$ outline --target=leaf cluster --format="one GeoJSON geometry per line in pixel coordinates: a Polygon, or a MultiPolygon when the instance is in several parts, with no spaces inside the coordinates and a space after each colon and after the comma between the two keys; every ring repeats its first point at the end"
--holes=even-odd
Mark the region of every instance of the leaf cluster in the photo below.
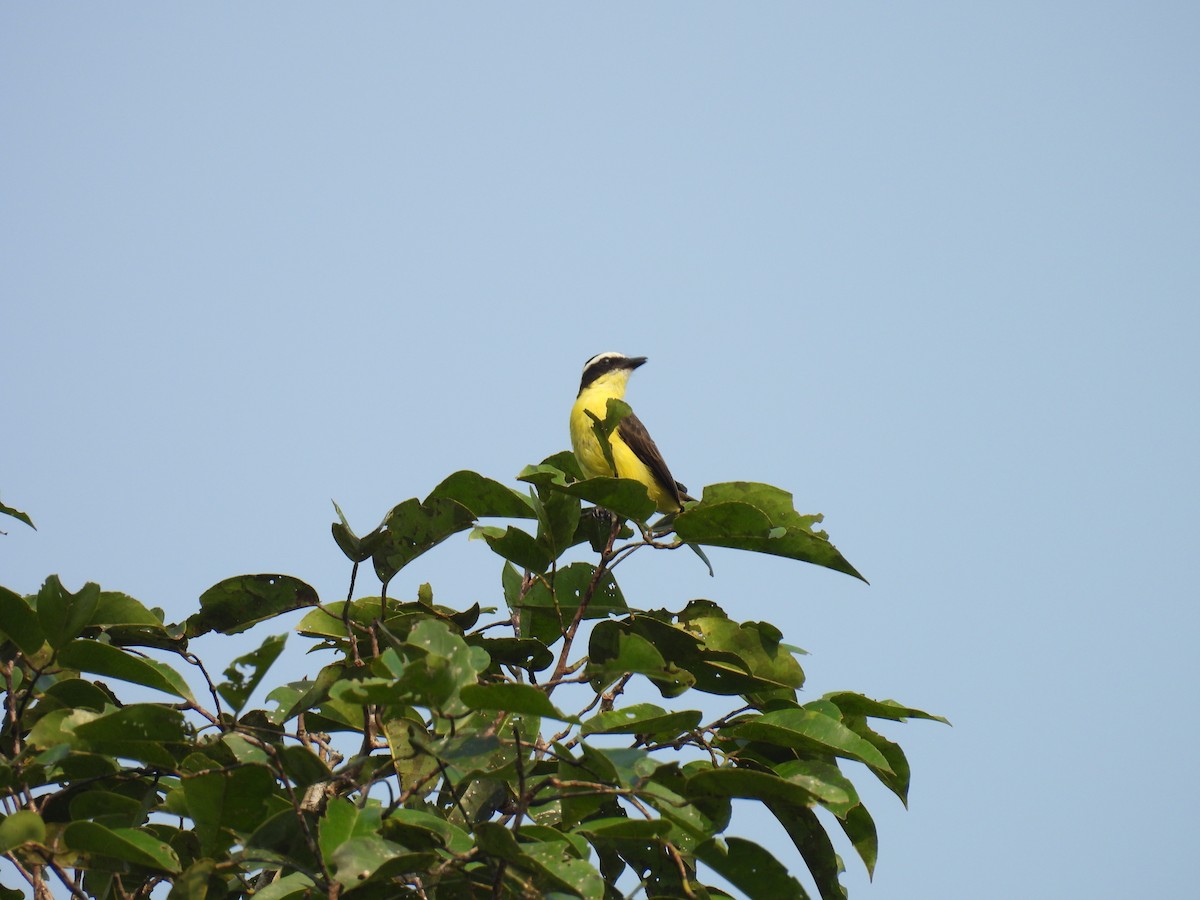
{"type": "Polygon", "coordinates": [[[303,580],[279,574],[235,576],[202,593],[196,613],[177,625],[130,597],[89,584],[72,594],[53,576],[31,597],[0,588],[0,672],[5,716],[0,732],[0,851],[36,894],[54,880],[77,897],[141,897],[165,883],[171,898],[425,897],[721,897],[706,875],[715,871],[748,897],[807,897],[791,868],[805,866],[823,900],[842,896],[841,860],[817,810],[825,809],[870,872],[877,856],[876,826],[842,765],[854,761],[906,802],[910,770],[901,748],[874,729],[873,721],[938,717],[898,704],[843,692],[801,702],[804,675],[797,652],[769,622],[736,622],[710,600],[694,600],[673,611],[633,606],[613,573],[634,551],[706,545],[772,553],[861,577],[784,491],[744,482],[711,486],[674,518],[649,526],[654,506],[639,483],[611,478],[581,479],[571,454],[559,454],[521,473],[522,491],[465,470],[449,476],[426,497],[397,504],[377,528],[359,537],[339,511],[332,536],[352,566],[345,600],[326,602],[303,580]],[[415,558],[464,531],[503,558],[497,607],[459,610],[436,603],[428,584],[407,600],[387,596],[392,578],[415,558]],[[300,681],[270,685],[266,680],[287,636],[272,634],[214,678],[191,647],[210,632],[228,635],[301,608],[307,610],[295,630],[323,663],[300,681]],[[727,834],[734,799],[756,804],[781,824],[796,847],[796,860],[779,860],[751,840],[727,834]],[[360,568],[370,562],[379,593],[356,597],[360,568]],[[657,702],[625,702],[625,692],[653,695],[657,702]],[[573,547],[590,560],[564,560],[573,547]]]}

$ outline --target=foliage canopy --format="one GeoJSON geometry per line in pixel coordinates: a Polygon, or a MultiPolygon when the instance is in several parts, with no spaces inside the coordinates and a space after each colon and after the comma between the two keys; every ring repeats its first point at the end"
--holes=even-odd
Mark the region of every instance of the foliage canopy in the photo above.
{"type": "MultiPolygon", "coordinates": [[[[298,577],[242,574],[204,591],[197,612],[180,624],[165,624],[163,611],[90,583],[72,594],[53,575],[30,597],[0,587],[0,662],[5,718],[0,733],[0,851],[39,897],[55,882],[78,897],[144,897],[164,883],[172,900],[227,898],[393,897],[728,897],[703,881],[709,869],[754,899],[808,896],[786,865],[753,841],[726,834],[735,798],[761,805],[789,834],[822,899],[843,898],[840,858],[817,810],[829,812],[870,872],[877,861],[877,829],[840,761],[857,761],[905,802],[910,772],[902,749],[872,728],[872,719],[939,718],[895,703],[843,692],[800,703],[804,672],[779,630],[767,622],[737,622],[710,600],[693,600],[677,610],[639,608],[625,597],[613,569],[638,549],[716,546],[776,554],[861,577],[784,490],[747,481],[709,486],[700,501],[650,528],[653,505],[639,483],[606,477],[583,480],[569,452],[521,472],[522,491],[468,471],[454,472],[425,497],[395,505],[378,528],[360,538],[339,511],[332,537],[351,563],[347,599],[329,602],[298,577]],[[502,604],[458,610],[436,604],[428,584],[406,601],[387,596],[388,583],[412,560],[460,531],[480,539],[502,558],[502,604]],[[325,662],[312,677],[271,688],[265,709],[248,706],[284,647],[286,635],[272,635],[214,678],[189,646],[203,634],[234,634],[302,607],[309,609],[296,629],[325,662]],[[379,580],[378,596],[355,597],[360,567],[369,562],[379,580]],[[624,702],[638,681],[657,690],[662,702],[624,702]],[[595,561],[564,561],[564,553],[588,544],[595,561]]],[[[0,511],[32,525],[25,513],[2,506],[0,511]]],[[[0,885],[0,899],[23,893],[0,885]]]]}

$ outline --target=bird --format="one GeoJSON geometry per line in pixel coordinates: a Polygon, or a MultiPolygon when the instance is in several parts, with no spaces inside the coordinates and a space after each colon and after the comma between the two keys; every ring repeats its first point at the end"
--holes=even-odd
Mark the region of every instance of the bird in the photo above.
{"type": "Polygon", "coordinates": [[[623,417],[609,439],[613,466],[609,464],[600,441],[595,432],[593,416],[604,422],[608,412],[608,399],[623,399],[628,380],[633,371],[647,362],[647,357],[630,357],[613,350],[592,356],[584,365],[579,392],[570,414],[570,431],[574,453],[585,478],[612,476],[635,480],[643,484],[659,512],[664,514],[677,513],[683,508],[683,501],[695,499],[687,495],[685,487],[674,479],[661,453],[640,419],[633,412],[623,417]]]}

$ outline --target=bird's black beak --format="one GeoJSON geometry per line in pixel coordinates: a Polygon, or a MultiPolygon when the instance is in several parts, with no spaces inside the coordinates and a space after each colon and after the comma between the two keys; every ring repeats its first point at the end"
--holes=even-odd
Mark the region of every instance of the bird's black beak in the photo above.
{"type": "Polygon", "coordinates": [[[647,357],[632,357],[628,359],[628,368],[631,370],[635,369],[647,362],[647,357]]]}

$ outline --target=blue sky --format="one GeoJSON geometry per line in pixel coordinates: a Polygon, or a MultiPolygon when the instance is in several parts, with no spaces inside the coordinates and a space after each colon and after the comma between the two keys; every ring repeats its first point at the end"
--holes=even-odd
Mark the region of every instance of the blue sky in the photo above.
{"type": "MultiPolygon", "coordinates": [[[[688,487],[738,478],[791,489],[802,512],[823,512],[832,539],[873,584],[772,558],[715,552],[716,579],[682,554],[634,558],[620,577],[629,597],[655,607],[708,596],[742,619],[768,619],[808,651],[809,694],[851,688],[946,714],[955,728],[916,722],[893,730],[915,769],[910,809],[872,793],[882,850],[874,884],[846,857],[855,898],[1182,897],[1192,888],[1196,651],[1197,359],[1200,198],[1200,11],[1191,3],[956,4],[356,5],[6,5],[0,14],[0,331],[4,379],[0,496],[38,522],[0,538],[0,583],[27,592],[56,571],[72,589],[89,579],[185,617],[208,585],[240,572],[286,571],[337,598],[349,574],[327,531],[335,498],[360,531],[459,467],[506,479],[567,444],[566,418],[585,359],[608,348],[651,358],[632,380],[629,398],[688,487]]],[[[397,596],[427,580],[447,604],[499,601],[497,562],[481,544],[453,541],[398,576],[397,596]]],[[[741,831],[786,853],[782,837],[750,819],[741,831]]],[[[211,642],[198,652],[220,663],[247,648],[211,642]]]]}

